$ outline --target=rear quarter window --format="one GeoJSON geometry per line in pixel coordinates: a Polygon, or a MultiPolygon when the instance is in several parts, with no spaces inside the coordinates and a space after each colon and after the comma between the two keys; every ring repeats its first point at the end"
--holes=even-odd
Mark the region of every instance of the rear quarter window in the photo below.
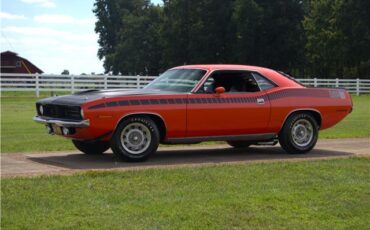
{"type": "Polygon", "coordinates": [[[261,90],[265,90],[270,89],[276,87],[276,85],[272,82],[264,77],[257,73],[252,73],[252,74],[256,81],[258,85],[261,90]]]}

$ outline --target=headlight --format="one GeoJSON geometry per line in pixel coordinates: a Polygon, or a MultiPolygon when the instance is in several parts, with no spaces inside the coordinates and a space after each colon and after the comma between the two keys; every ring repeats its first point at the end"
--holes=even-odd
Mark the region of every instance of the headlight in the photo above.
{"type": "Polygon", "coordinates": [[[84,117],[84,112],[82,108],[80,110],[80,114],[83,119],[84,117]]]}
{"type": "Polygon", "coordinates": [[[39,108],[40,115],[43,115],[44,111],[43,106],[41,104],[39,108]]]}

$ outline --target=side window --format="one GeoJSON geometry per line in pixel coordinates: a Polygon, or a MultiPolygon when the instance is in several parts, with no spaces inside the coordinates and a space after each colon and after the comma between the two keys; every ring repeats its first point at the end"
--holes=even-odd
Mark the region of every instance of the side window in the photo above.
{"type": "Polygon", "coordinates": [[[261,76],[262,75],[256,73],[252,73],[253,76],[256,80],[258,85],[261,90],[266,90],[272,88],[276,87],[275,86],[275,84],[274,84],[265,78],[261,76]]]}
{"type": "Polygon", "coordinates": [[[220,86],[225,88],[225,93],[243,93],[241,92],[249,93],[256,92],[260,91],[260,89],[257,82],[253,76],[251,72],[245,71],[237,71],[231,70],[229,71],[217,71],[212,74],[205,82],[202,87],[199,88],[198,93],[215,93],[215,88],[220,86]]]}
{"type": "Polygon", "coordinates": [[[244,92],[249,93],[256,92],[260,91],[260,90],[256,81],[253,77],[250,72],[236,72],[235,74],[230,76],[230,86],[227,92],[232,93],[239,93],[244,92]]]}

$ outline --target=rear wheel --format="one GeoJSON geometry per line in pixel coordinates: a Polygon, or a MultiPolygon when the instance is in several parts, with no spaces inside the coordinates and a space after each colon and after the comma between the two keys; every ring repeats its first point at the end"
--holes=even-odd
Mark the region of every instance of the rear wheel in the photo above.
{"type": "Polygon", "coordinates": [[[236,148],[248,148],[252,143],[248,141],[226,141],[227,143],[228,144],[233,147],[236,148]]]}
{"type": "Polygon", "coordinates": [[[300,154],[309,152],[316,144],[318,137],[318,131],[319,127],[316,120],[311,114],[307,113],[301,113],[297,114],[294,114],[288,118],[283,127],[279,135],[279,142],[283,149],[287,152],[293,154],[300,154]]]}
{"type": "Polygon", "coordinates": [[[75,140],[72,140],[73,143],[76,148],[80,151],[87,154],[91,155],[95,155],[104,153],[105,151],[109,149],[110,145],[109,146],[109,142],[97,141],[91,142],[75,140]]]}
{"type": "Polygon", "coordinates": [[[132,162],[137,162],[146,160],[152,153],[156,152],[159,144],[160,136],[159,130],[153,120],[149,118],[144,116],[138,117],[132,117],[125,120],[119,124],[111,140],[111,147],[114,153],[120,160],[132,162]]]}

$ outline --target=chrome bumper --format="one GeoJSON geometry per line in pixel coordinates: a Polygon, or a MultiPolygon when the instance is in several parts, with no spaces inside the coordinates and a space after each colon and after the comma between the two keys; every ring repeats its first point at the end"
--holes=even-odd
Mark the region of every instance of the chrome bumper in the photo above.
{"type": "Polygon", "coordinates": [[[36,122],[44,124],[54,124],[61,127],[69,127],[80,128],[87,127],[90,125],[90,121],[89,120],[75,121],[69,121],[54,119],[48,119],[37,116],[33,117],[33,119],[36,122]]]}

